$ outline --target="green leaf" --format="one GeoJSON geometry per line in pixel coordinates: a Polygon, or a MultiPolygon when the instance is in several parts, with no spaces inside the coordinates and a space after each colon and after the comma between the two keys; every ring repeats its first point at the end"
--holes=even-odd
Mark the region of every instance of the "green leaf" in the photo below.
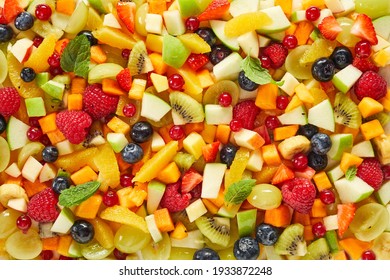
{"type": "Polygon", "coordinates": [[[226,193],[224,197],[224,200],[226,205],[230,205],[232,204],[237,205],[241,203],[248,197],[251,192],[253,187],[255,186],[256,180],[252,179],[245,179],[234,183],[229,186],[226,193]]]}
{"type": "Polygon", "coordinates": [[[357,172],[357,168],[356,166],[352,166],[348,168],[346,172],[345,176],[347,180],[352,181],[355,177],[357,172]]]}
{"type": "Polygon", "coordinates": [[[241,68],[244,72],[247,77],[252,81],[260,85],[271,83],[275,84],[279,86],[282,86],[284,82],[282,81],[277,82],[273,80],[272,76],[270,74],[267,69],[262,68],[260,60],[257,58],[253,58],[249,56],[247,56],[241,63],[241,68]]]}
{"type": "Polygon", "coordinates": [[[65,207],[69,207],[77,205],[84,201],[90,197],[97,191],[100,186],[100,182],[95,181],[91,181],[63,190],[59,196],[59,204],[65,207]]]}
{"type": "Polygon", "coordinates": [[[78,76],[86,78],[88,73],[89,68],[90,56],[90,43],[85,35],[81,35],[76,37],[68,43],[64,50],[63,54],[61,56],[61,66],[64,71],[69,72],[74,72],[78,76]]]}

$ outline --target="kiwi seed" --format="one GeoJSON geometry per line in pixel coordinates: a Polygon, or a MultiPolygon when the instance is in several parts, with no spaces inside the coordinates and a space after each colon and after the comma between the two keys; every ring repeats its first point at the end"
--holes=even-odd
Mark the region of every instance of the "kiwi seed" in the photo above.
{"type": "Polygon", "coordinates": [[[196,225],[205,237],[206,237],[213,243],[226,247],[228,246],[230,239],[230,219],[226,218],[218,217],[208,217],[202,216],[195,220],[196,225]]]}
{"type": "Polygon", "coordinates": [[[347,96],[344,93],[340,92],[336,94],[334,105],[334,114],[336,123],[344,125],[348,127],[356,129],[360,127],[362,120],[360,112],[356,104],[347,96]]]}

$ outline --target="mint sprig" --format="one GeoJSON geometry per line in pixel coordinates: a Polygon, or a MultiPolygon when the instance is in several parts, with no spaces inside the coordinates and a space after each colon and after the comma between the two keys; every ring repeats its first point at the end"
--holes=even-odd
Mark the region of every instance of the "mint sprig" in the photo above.
{"type": "Polygon", "coordinates": [[[97,191],[100,186],[100,182],[95,181],[91,181],[75,186],[71,187],[67,189],[63,190],[59,196],[59,203],[61,206],[68,207],[78,205],[89,198],[90,197],[97,191]]]}
{"type": "Polygon", "coordinates": [[[229,206],[232,205],[237,205],[241,203],[248,197],[256,183],[256,180],[252,179],[245,179],[234,183],[229,186],[226,193],[225,194],[224,199],[225,205],[229,206]]]}
{"type": "Polygon", "coordinates": [[[355,177],[357,172],[357,168],[356,166],[352,166],[348,168],[346,172],[345,176],[347,180],[352,181],[355,177]]]}
{"type": "Polygon", "coordinates": [[[262,85],[270,83],[275,84],[279,86],[282,86],[284,82],[282,81],[276,82],[278,81],[274,81],[268,70],[263,68],[259,59],[248,56],[246,58],[242,60],[241,65],[240,65],[246,76],[252,81],[260,85],[262,85]]]}
{"type": "Polygon", "coordinates": [[[79,35],[69,42],[65,48],[60,61],[62,69],[67,72],[74,72],[74,74],[80,77],[87,78],[89,68],[90,56],[90,43],[85,35],[79,35]]]}

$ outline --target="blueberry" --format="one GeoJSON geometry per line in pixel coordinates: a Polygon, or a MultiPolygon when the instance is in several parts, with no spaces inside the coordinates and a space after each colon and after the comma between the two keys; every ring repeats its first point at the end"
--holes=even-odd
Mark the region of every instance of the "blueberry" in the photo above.
{"type": "Polygon", "coordinates": [[[25,31],[30,29],[33,27],[34,23],[34,19],[33,15],[28,12],[22,12],[18,14],[15,19],[14,24],[17,29],[21,31],[25,31]]]}
{"type": "Polygon", "coordinates": [[[0,114],[0,134],[4,132],[6,129],[7,124],[5,119],[3,115],[0,114]]]}
{"type": "Polygon", "coordinates": [[[238,149],[237,148],[237,147],[230,143],[224,146],[223,146],[220,152],[220,161],[225,164],[226,164],[228,168],[229,168],[233,161],[236,153],[238,149]]]}
{"type": "Polygon", "coordinates": [[[71,183],[69,178],[65,176],[57,176],[53,181],[51,186],[53,191],[57,194],[59,195],[63,190],[70,188],[71,183]]]}
{"type": "Polygon", "coordinates": [[[328,159],[326,155],[320,155],[313,152],[309,152],[308,157],[308,166],[312,168],[316,171],[321,171],[325,169],[328,163],[328,159]]]}
{"type": "Polygon", "coordinates": [[[311,69],[312,75],[317,81],[324,82],[330,81],[333,77],[335,72],[335,66],[332,60],[323,57],[316,60],[313,64],[311,69]]]}
{"type": "Polygon", "coordinates": [[[256,260],[259,255],[260,251],[259,245],[258,243],[254,238],[250,237],[243,237],[239,239],[234,243],[233,253],[236,259],[239,260],[256,260]]]}
{"type": "Polygon", "coordinates": [[[54,162],[58,159],[59,153],[58,149],[54,146],[46,146],[42,151],[42,157],[44,161],[50,163],[54,162]]]}
{"type": "Polygon", "coordinates": [[[239,86],[243,89],[247,91],[252,91],[258,88],[259,86],[259,85],[251,80],[245,75],[244,71],[242,71],[239,73],[238,80],[239,86]]]}
{"type": "Polygon", "coordinates": [[[203,248],[196,251],[193,256],[193,260],[220,260],[220,258],[217,252],[209,248],[203,248]]]}
{"type": "Polygon", "coordinates": [[[213,46],[216,42],[217,38],[215,34],[211,28],[205,27],[203,27],[198,29],[194,32],[197,34],[205,41],[211,46],[213,46]]]}
{"type": "Polygon", "coordinates": [[[81,244],[85,244],[91,241],[94,237],[95,233],[93,225],[89,222],[85,220],[76,220],[72,226],[70,232],[70,233],[72,237],[76,242],[81,244]]]}
{"type": "Polygon", "coordinates": [[[152,125],[148,122],[144,121],[140,121],[136,123],[135,123],[131,129],[130,134],[131,139],[135,142],[139,143],[143,143],[147,141],[151,138],[153,134],[153,130],[152,125]]]}
{"type": "Polygon", "coordinates": [[[336,47],[330,57],[330,58],[333,62],[336,68],[340,70],[346,67],[351,64],[353,60],[353,56],[349,48],[341,46],[337,47],[336,47]]]}
{"type": "Polygon", "coordinates": [[[126,145],[121,152],[122,159],[126,162],[129,163],[135,163],[139,161],[143,158],[144,154],[142,147],[135,143],[130,143],[126,145]]]}
{"type": "Polygon", "coordinates": [[[316,133],[311,139],[311,150],[315,153],[320,155],[324,155],[331,149],[332,143],[330,138],[327,134],[321,133],[316,133]]]}
{"type": "Polygon", "coordinates": [[[14,34],[14,33],[11,27],[7,25],[1,24],[0,25],[0,43],[2,43],[7,42],[11,40],[14,34]]]}
{"type": "Polygon", "coordinates": [[[255,230],[256,235],[255,237],[257,241],[258,242],[266,246],[271,246],[275,244],[278,239],[280,234],[278,229],[275,227],[269,224],[265,223],[260,223],[256,228],[256,232],[255,230]]]}
{"type": "Polygon", "coordinates": [[[31,82],[35,79],[36,75],[35,70],[29,67],[24,67],[21,71],[20,76],[23,81],[27,83],[30,82],[31,82]]]}
{"type": "Polygon", "coordinates": [[[94,37],[91,31],[87,30],[83,30],[81,31],[76,35],[85,35],[90,43],[91,46],[96,45],[98,44],[98,40],[94,37]]]}
{"type": "Polygon", "coordinates": [[[232,53],[232,51],[228,48],[226,46],[222,45],[219,44],[212,47],[212,49],[209,55],[210,62],[214,65],[218,64],[220,62],[232,53]]]}
{"type": "Polygon", "coordinates": [[[307,125],[300,126],[298,132],[299,135],[303,135],[304,136],[310,140],[319,130],[317,126],[310,124],[305,124],[307,125]]]}

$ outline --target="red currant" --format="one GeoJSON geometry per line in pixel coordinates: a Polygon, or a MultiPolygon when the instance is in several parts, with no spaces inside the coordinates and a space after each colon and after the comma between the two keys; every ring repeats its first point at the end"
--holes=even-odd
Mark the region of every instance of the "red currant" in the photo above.
{"type": "Polygon", "coordinates": [[[173,74],[168,78],[168,82],[169,86],[172,90],[175,90],[180,91],[183,87],[185,82],[183,77],[179,74],[173,74]]]}
{"type": "Polygon", "coordinates": [[[50,260],[52,259],[54,255],[52,250],[44,250],[41,252],[41,256],[43,260],[50,260]]]}
{"type": "Polygon", "coordinates": [[[384,174],[384,180],[390,180],[390,165],[384,165],[386,166],[382,166],[383,176],[384,174]]]}
{"type": "Polygon", "coordinates": [[[320,16],[320,9],[318,7],[312,6],[307,9],[305,15],[306,13],[306,19],[310,21],[316,21],[320,16]]]}
{"type": "Polygon", "coordinates": [[[319,196],[321,201],[322,202],[327,205],[332,204],[335,202],[335,195],[332,190],[326,189],[321,191],[319,196]]]}
{"type": "Polygon", "coordinates": [[[34,37],[33,42],[33,44],[37,49],[43,41],[43,38],[39,36],[35,36],[37,37],[34,37]]]}
{"type": "Polygon", "coordinates": [[[219,105],[223,107],[227,107],[231,105],[232,101],[232,97],[230,93],[226,92],[222,92],[219,96],[218,99],[219,105]]]}
{"type": "Polygon", "coordinates": [[[113,252],[114,255],[117,260],[125,260],[128,254],[125,253],[120,251],[116,248],[115,248],[113,252]]]}
{"type": "Polygon", "coordinates": [[[73,260],[73,258],[67,256],[61,255],[59,256],[59,260],[73,260]]]}
{"type": "Polygon", "coordinates": [[[231,120],[231,121],[229,125],[231,130],[231,131],[235,132],[239,131],[242,127],[242,121],[238,119],[235,119],[231,120]]]}
{"type": "Polygon", "coordinates": [[[55,52],[56,53],[54,53],[49,57],[47,63],[48,61],[49,66],[57,68],[58,67],[60,67],[60,58],[59,54],[55,52]]]}
{"type": "Polygon", "coordinates": [[[323,237],[326,233],[326,229],[323,223],[322,222],[318,222],[313,225],[312,226],[312,231],[314,235],[318,238],[323,237]]]}
{"type": "Polygon", "coordinates": [[[200,24],[200,22],[198,18],[196,17],[189,17],[185,22],[186,29],[190,31],[194,31],[198,29],[200,24]]]}
{"type": "Polygon", "coordinates": [[[119,199],[117,194],[116,192],[112,190],[109,190],[103,194],[103,204],[108,207],[110,207],[118,204],[119,203],[119,199]]]}
{"type": "Polygon", "coordinates": [[[360,40],[355,46],[355,52],[356,56],[360,57],[361,58],[368,58],[371,54],[371,44],[369,41],[365,40],[360,40]]]}
{"type": "Polygon", "coordinates": [[[40,142],[45,146],[47,146],[51,144],[51,142],[47,135],[45,134],[44,133],[40,139],[40,142]]]}
{"type": "Polygon", "coordinates": [[[49,70],[50,74],[53,76],[55,76],[63,74],[64,71],[63,70],[61,67],[51,67],[50,65],[49,70]]]}
{"type": "Polygon", "coordinates": [[[292,159],[292,162],[294,169],[299,170],[301,170],[307,168],[308,164],[308,160],[307,156],[303,153],[298,153],[294,155],[292,159]]]}
{"type": "Polygon", "coordinates": [[[129,118],[134,116],[136,112],[136,107],[133,103],[130,103],[126,104],[123,108],[123,113],[126,117],[130,117],[129,118]]]}
{"type": "Polygon", "coordinates": [[[292,49],[296,48],[298,44],[298,40],[297,40],[296,36],[292,35],[286,35],[283,39],[282,44],[288,49],[292,49]]]}
{"type": "Polygon", "coordinates": [[[288,97],[283,95],[279,95],[278,97],[277,95],[276,104],[277,108],[281,110],[285,110],[287,107],[290,101],[288,97]]]}
{"type": "Polygon", "coordinates": [[[49,5],[45,4],[40,4],[36,6],[35,13],[36,18],[40,20],[45,21],[49,20],[52,14],[52,10],[49,5]]]}
{"type": "Polygon", "coordinates": [[[129,174],[122,174],[120,177],[120,182],[121,186],[126,187],[132,186],[132,182],[133,176],[129,174]]]}
{"type": "Polygon", "coordinates": [[[376,256],[374,252],[371,250],[367,250],[363,252],[361,258],[363,260],[376,260],[376,256]]]}
{"type": "Polygon", "coordinates": [[[32,223],[31,218],[28,216],[24,214],[23,214],[17,218],[16,223],[17,227],[21,230],[22,230],[23,233],[27,233],[28,229],[31,227],[32,223]]]}
{"type": "Polygon", "coordinates": [[[129,49],[123,49],[121,53],[122,58],[126,60],[128,60],[130,55],[131,50],[129,49]]]}
{"type": "Polygon", "coordinates": [[[282,125],[281,124],[278,118],[276,117],[278,116],[269,116],[265,119],[265,123],[266,127],[270,130],[273,130],[278,127],[282,125]]]}
{"type": "Polygon", "coordinates": [[[29,121],[30,126],[36,127],[40,127],[39,121],[39,117],[31,117],[30,116],[29,121]]]}
{"type": "Polygon", "coordinates": [[[179,140],[183,138],[184,138],[185,134],[184,128],[181,126],[177,125],[173,125],[169,130],[169,136],[174,140],[179,140]]]}
{"type": "Polygon", "coordinates": [[[271,62],[272,62],[269,56],[265,55],[261,55],[260,57],[261,65],[263,68],[268,69],[271,67],[271,62]]]}
{"type": "Polygon", "coordinates": [[[36,127],[30,127],[27,132],[27,138],[31,141],[39,141],[43,134],[42,130],[40,128],[36,127]]]}

